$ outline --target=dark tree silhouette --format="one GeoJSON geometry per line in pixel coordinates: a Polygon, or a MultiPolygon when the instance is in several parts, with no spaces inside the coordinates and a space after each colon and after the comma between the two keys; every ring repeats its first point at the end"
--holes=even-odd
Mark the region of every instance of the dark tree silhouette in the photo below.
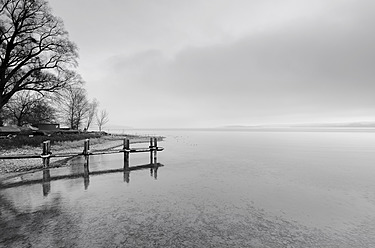
{"type": "Polygon", "coordinates": [[[78,56],[76,45],[68,39],[68,33],[64,28],[62,20],[52,15],[48,3],[44,0],[0,0],[0,112],[3,107],[17,92],[25,90],[40,92],[54,92],[64,88],[75,81],[70,80],[74,75],[73,69],[76,65],[76,59],[78,56]]]}
{"type": "Polygon", "coordinates": [[[8,119],[15,124],[19,126],[26,124],[33,124],[51,122],[55,121],[55,111],[53,107],[49,104],[48,100],[43,97],[39,94],[34,93],[34,94],[30,91],[21,91],[14,95],[6,105],[5,104],[4,110],[6,110],[8,114],[8,119]]]}

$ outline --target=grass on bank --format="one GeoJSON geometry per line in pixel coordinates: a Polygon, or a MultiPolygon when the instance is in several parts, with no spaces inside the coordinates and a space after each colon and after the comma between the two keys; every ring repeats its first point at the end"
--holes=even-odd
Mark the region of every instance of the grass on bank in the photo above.
{"type": "Polygon", "coordinates": [[[105,136],[104,134],[100,133],[82,133],[76,134],[52,134],[49,136],[36,136],[30,137],[27,135],[18,135],[15,137],[8,139],[0,139],[0,149],[7,150],[16,148],[20,148],[24,146],[40,147],[43,142],[50,139],[52,145],[58,143],[68,141],[77,141],[87,139],[99,138],[105,136]]]}

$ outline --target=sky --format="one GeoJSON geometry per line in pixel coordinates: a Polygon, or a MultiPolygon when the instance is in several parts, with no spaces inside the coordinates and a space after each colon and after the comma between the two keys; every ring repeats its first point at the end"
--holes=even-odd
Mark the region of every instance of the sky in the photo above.
{"type": "Polygon", "coordinates": [[[53,14],[62,18],[71,40],[77,44],[80,54],[78,71],[83,77],[90,98],[99,99],[101,109],[109,111],[109,126],[119,125],[137,128],[191,128],[290,123],[320,123],[370,121],[375,121],[375,14],[375,1],[370,0],[162,0],[49,0],[53,14]]]}

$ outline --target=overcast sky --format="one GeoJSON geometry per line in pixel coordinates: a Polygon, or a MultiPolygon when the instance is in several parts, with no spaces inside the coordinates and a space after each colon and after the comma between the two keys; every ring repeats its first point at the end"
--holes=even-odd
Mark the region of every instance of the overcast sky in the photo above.
{"type": "Polygon", "coordinates": [[[90,98],[98,98],[101,107],[109,111],[111,124],[135,127],[214,127],[230,125],[250,125],[280,123],[303,123],[371,121],[375,120],[375,0],[179,0],[106,0],[49,0],[54,14],[63,19],[71,40],[78,44],[80,57],[78,70],[85,80],[90,98]]]}

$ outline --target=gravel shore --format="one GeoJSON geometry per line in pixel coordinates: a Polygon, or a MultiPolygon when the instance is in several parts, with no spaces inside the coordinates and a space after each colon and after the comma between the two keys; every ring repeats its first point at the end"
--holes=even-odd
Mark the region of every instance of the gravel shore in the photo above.
{"type": "MultiPolygon", "coordinates": [[[[30,171],[35,169],[39,169],[43,168],[42,161],[41,157],[34,159],[0,159],[0,179],[6,177],[11,176],[19,172],[30,171]]],[[[105,136],[98,138],[90,139],[90,151],[98,151],[111,149],[117,147],[122,146],[124,138],[129,138],[131,143],[141,143],[149,141],[149,137],[140,137],[112,136],[105,136]]],[[[83,146],[84,140],[78,141],[71,141],[58,143],[51,146],[51,152],[56,154],[63,153],[79,153],[83,151],[83,146]]],[[[41,155],[41,148],[32,147],[28,146],[23,147],[4,151],[0,151],[0,156],[6,156],[26,154],[31,155],[41,155]]],[[[51,158],[50,163],[50,167],[59,167],[68,165],[68,161],[72,158],[51,158]]]]}

